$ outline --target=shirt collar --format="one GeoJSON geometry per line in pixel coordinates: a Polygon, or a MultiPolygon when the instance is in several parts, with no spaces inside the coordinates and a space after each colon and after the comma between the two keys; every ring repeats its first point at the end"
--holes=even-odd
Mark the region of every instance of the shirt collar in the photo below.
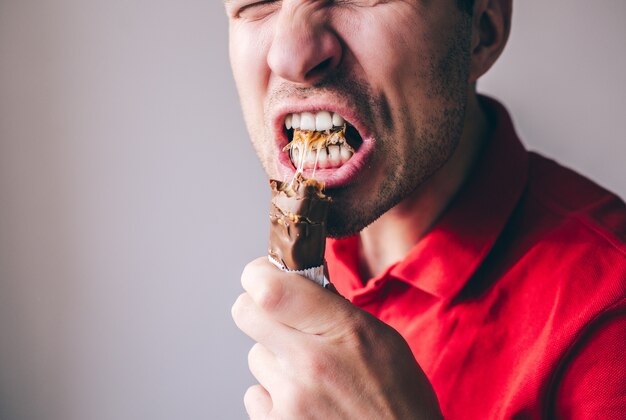
{"type": "Polygon", "coordinates": [[[369,280],[364,287],[358,276],[358,235],[345,239],[328,241],[330,275],[340,292],[346,293],[348,298],[364,293],[390,276],[396,278],[437,297],[443,298],[456,295],[467,282],[490,251],[516,205],[526,184],[527,174],[527,153],[515,132],[510,116],[504,107],[494,100],[481,96],[481,101],[496,124],[494,129],[466,182],[432,229],[412,248],[404,259],[390,267],[378,277],[369,280]]]}

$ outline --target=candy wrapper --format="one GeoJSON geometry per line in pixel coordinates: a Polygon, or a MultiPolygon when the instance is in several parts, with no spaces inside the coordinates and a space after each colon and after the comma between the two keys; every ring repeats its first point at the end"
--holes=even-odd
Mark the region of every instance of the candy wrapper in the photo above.
{"type": "Polygon", "coordinates": [[[326,220],[329,206],[331,199],[323,194],[323,183],[312,179],[306,179],[301,173],[297,173],[292,182],[283,182],[271,179],[272,196],[270,212],[270,235],[268,255],[270,260],[283,271],[296,272],[326,288],[329,283],[327,277],[324,258],[326,237],[326,220]]]}

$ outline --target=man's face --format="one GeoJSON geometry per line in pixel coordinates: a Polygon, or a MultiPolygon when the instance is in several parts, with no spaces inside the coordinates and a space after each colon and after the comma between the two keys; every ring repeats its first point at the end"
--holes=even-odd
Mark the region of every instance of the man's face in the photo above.
{"type": "Polygon", "coordinates": [[[281,151],[293,134],[285,125],[285,119],[323,129],[328,123],[328,115],[339,114],[348,124],[348,142],[356,151],[350,158],[344,149],[329,151],[322,169],[316,169],[315,177],[326,182],[326,193],[333,198],[328,224],[329,235],[344,236],[358,232],[411,193],[448,160],[458,143],[462,130],[468,91],[470,17],[457,8],[455,0],[226,0],[226,6],[230,21],[230,57],[248,131],[262,164],[270,177],[283,180],[291,179],[295,170],[288,153],[281,151]]]}

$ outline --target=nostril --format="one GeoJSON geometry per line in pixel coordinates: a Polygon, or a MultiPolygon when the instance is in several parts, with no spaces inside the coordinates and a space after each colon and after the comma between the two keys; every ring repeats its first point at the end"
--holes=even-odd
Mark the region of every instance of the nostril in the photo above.
{"type": "Polygon", "coordinates": [[[324,21],[314,20],[295,23],[287,19],[290,15],[286,13],[285,22],[276,22],[277,28],[267,54],[267,63],[272,72],[281,78],[297,84],[316,84],[338,68],[342,60],[342,45],[339,38],[327,27],[324,21]]]}
{"type": "Polygon", "coordinates": [[[331,67],[333,61],[332,57],[327,58],[329,59],[324,60],[317,65],[309,71],[306,75],[306,79],[310,79],[315,78],[324,73],[331,67]]]}

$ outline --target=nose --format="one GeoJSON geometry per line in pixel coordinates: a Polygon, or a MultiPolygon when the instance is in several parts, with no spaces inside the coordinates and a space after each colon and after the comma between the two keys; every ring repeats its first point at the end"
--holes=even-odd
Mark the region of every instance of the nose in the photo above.
{"type": "Polygon", "coordinates": [[[293,83],[311,85],[325,78],[339,66],[342,58],[342,45],[337,35],[328,25],[323,18],[314,16],[315,13],[299,13],[295,11],[286,11],[277,20],[274,35],[267,59],[270,68],[274,74],[293,83]]]}

